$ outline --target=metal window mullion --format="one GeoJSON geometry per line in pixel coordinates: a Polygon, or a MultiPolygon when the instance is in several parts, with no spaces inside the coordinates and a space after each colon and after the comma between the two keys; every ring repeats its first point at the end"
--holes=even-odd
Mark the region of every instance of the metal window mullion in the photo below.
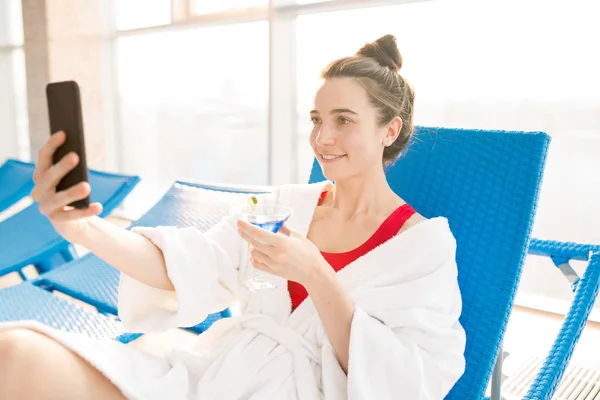
{"type": "Polygon", "coordinates": [[[322,13],[348,10],[369,8],[404,4],[428,1],[435,1],[433,0],[330,0],[322,2],[303,4],[294,4],[293,2],[289,2],[282,4],[275,9],[276,13],[280,15],[301,15],[322,13]]]}
{"type": "MultiPolygon", "coordinates": [[[[205,15],[193,15],[191,11],[191,0],[171,0],[172,8],[172,23],[168,25],[114,32],[114,38],[184,29],[249,22],[269,19],[269,86],[268,119],[268,183],[274,185],[288,183],[297,179],[297,153],[296,149],[297,131],[297,117],[296,104],[297,100],[296,75],[296,19],[298,15],[347,10],[390,5],[394,5],[433,0],[333,0],[326,2],[301,5],[293,4],[286,0],[271,0],[266,8],[257,7],[245,10],[234,10],[221,13],[205,15]]],[[[118,92],[115,79],[114,90],[118,92]]]]}
{"type": "Polygon", "coordinates": [[[172,23],[175,23],[188,20],[191,14],[191,5],[190,0],[171,0],[171,19],[172,23]]]}
{"type": "Polygon", "coordinates": [[[114,35],[117,29],[117,21],[116,8],[114,2],[110,1],[101,3],[100,12],[103,14],[101,20],[103,24],[102,28],[105,44],[103,51],[105,69],[103,87],[106,91],[103,97],[104,101],[105,119],[106,123],[105,136],[105,151],[106,169],[124,173],[124,143],[121,113],[122,102],[119,94],[118,79],[118,74],[116,50],[117,45],[114,35]]]}
{"type": "Polygon", "coordinates": [[[10,51],[21,49],[25,46],[22,44],[0,44],[0,51],[10,51]]]}
{"type": "Polygon", "coordinates": [[[296,134],[296,101],[297,96],[296,83],[296,17],[292,15],[282,16],[275,12],[278,0],[271,0],[269,6],[269,92],[268,113],[269,185],[278,185],[292,182],[296,177],[297,156],[295,148],[296,134]]]}
{"type": "Polygon", "coordinates": [[[202,15],[189,15],[185,18],[172,13],[173,20],[170,24],[155,26],[116,31],[114,35],[117,37],[142,35],[146,34],[166,32],[179,30],[190,29],[214,26],[230,25],[238,23],[254,22],[268,19],[268,10],[263,7],[212,14],[202,15]]]}

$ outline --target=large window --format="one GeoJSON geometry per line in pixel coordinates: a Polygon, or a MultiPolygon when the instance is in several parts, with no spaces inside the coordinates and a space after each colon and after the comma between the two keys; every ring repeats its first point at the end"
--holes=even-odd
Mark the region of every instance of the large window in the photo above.
{"type": "Polygon", "coordinates": [[[23,47],[23,35],[21,9],[21,2],[17,0],[0,0],[0,142],[0,164],[7,158],[18,158],[26,160],[30,159],[29,150],[28,121],[27,112],[25,67],[23,47]]]}
{"type": "Polygon", "coordinates": [[[268,180],[268,143],[267,139],[268,87],[268,23],[258,22],[123,37],[117,40],[118,78],[123,162],[126,171],[165,183],[177,178],[238,183],[266,184],[268,180]]]}

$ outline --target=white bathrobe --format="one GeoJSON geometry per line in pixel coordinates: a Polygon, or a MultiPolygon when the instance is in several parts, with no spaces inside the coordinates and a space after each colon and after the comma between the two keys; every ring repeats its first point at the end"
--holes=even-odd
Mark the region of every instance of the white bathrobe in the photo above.
{"type": "MultiPolygon", "coordinates": [[[[55,331],[37,324],[31,326],[55,338],[93,364],[131,399],[269,399],[331,400],[344,399],[415,399],[425,400],[442,399],[464,372],[465,334],[459,322],[461,303],[455,258],[456,244],[446,219],[439,217],[424,221],[408,229],[352,263],[336,274],[355,304],[350,341],[348,375],[343,372],[312,302],[309,297],[292,313],[286,280],[272,276],[279,288],[251,293],[242,284],[250,267],[247,245],[237,235],[236,216],[231,215],[204,234],[193,228],[135,228],[136,232],[150,238],[164,253],[169,276],[175,287],[175,293],[154,289],[122,274],[119,291],[119,315],[128,330],[138,332],[158,332],[181,326],[192,326],[204,320],[208,314],[222,310],[233,302],[241,304],[242,315],[219,321],[199,337],[193,349],[173,348],[166,357],[158,357],[110,340],[94,341],[81,336],[55,331]]],[[[296,211],[286,224],[303,234],[307,233],[320,194],[326,183],[285,185],[260,198],[261,202],[289,205],[296,211]]],[[[0,330],[9,326],[25,326],[21,323],[1,326],[0,330]]]]}

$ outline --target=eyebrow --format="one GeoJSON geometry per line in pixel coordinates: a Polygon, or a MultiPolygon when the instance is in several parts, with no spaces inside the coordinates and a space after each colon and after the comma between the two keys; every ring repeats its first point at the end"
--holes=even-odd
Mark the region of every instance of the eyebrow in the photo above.
{"type": "MultiPolygon", "coordinates": [[[[332,114],[348,113],[352,114],[357,115],[359,114],[350,109],[346,108],[337,108],[339,109],[334,109],[329,113],[332,114]]],[[[313,110],[310,111],[311,114],[315,113],[318,114],[320,113],[318,111],[313,109],[313,110]]]]}

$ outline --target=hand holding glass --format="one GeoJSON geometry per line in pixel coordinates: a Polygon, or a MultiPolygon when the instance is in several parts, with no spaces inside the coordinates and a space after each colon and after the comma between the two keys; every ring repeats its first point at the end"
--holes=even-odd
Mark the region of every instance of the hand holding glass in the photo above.
{"type": "MultiPolygon", "coordinates": [[[[278,232],[291,215],[293,210],[287,206],[263,204],[257,204],[252,212],[241,213],[240,218],[250,223],[261,228],[274,233],[278,232]]],[[[245,280],[244,286],[253,291],[271,289],[277,288],[276,284],[268,280],[268,274],[254,269],[252,274],[251,272],[251,277],[245,280]]]]}

